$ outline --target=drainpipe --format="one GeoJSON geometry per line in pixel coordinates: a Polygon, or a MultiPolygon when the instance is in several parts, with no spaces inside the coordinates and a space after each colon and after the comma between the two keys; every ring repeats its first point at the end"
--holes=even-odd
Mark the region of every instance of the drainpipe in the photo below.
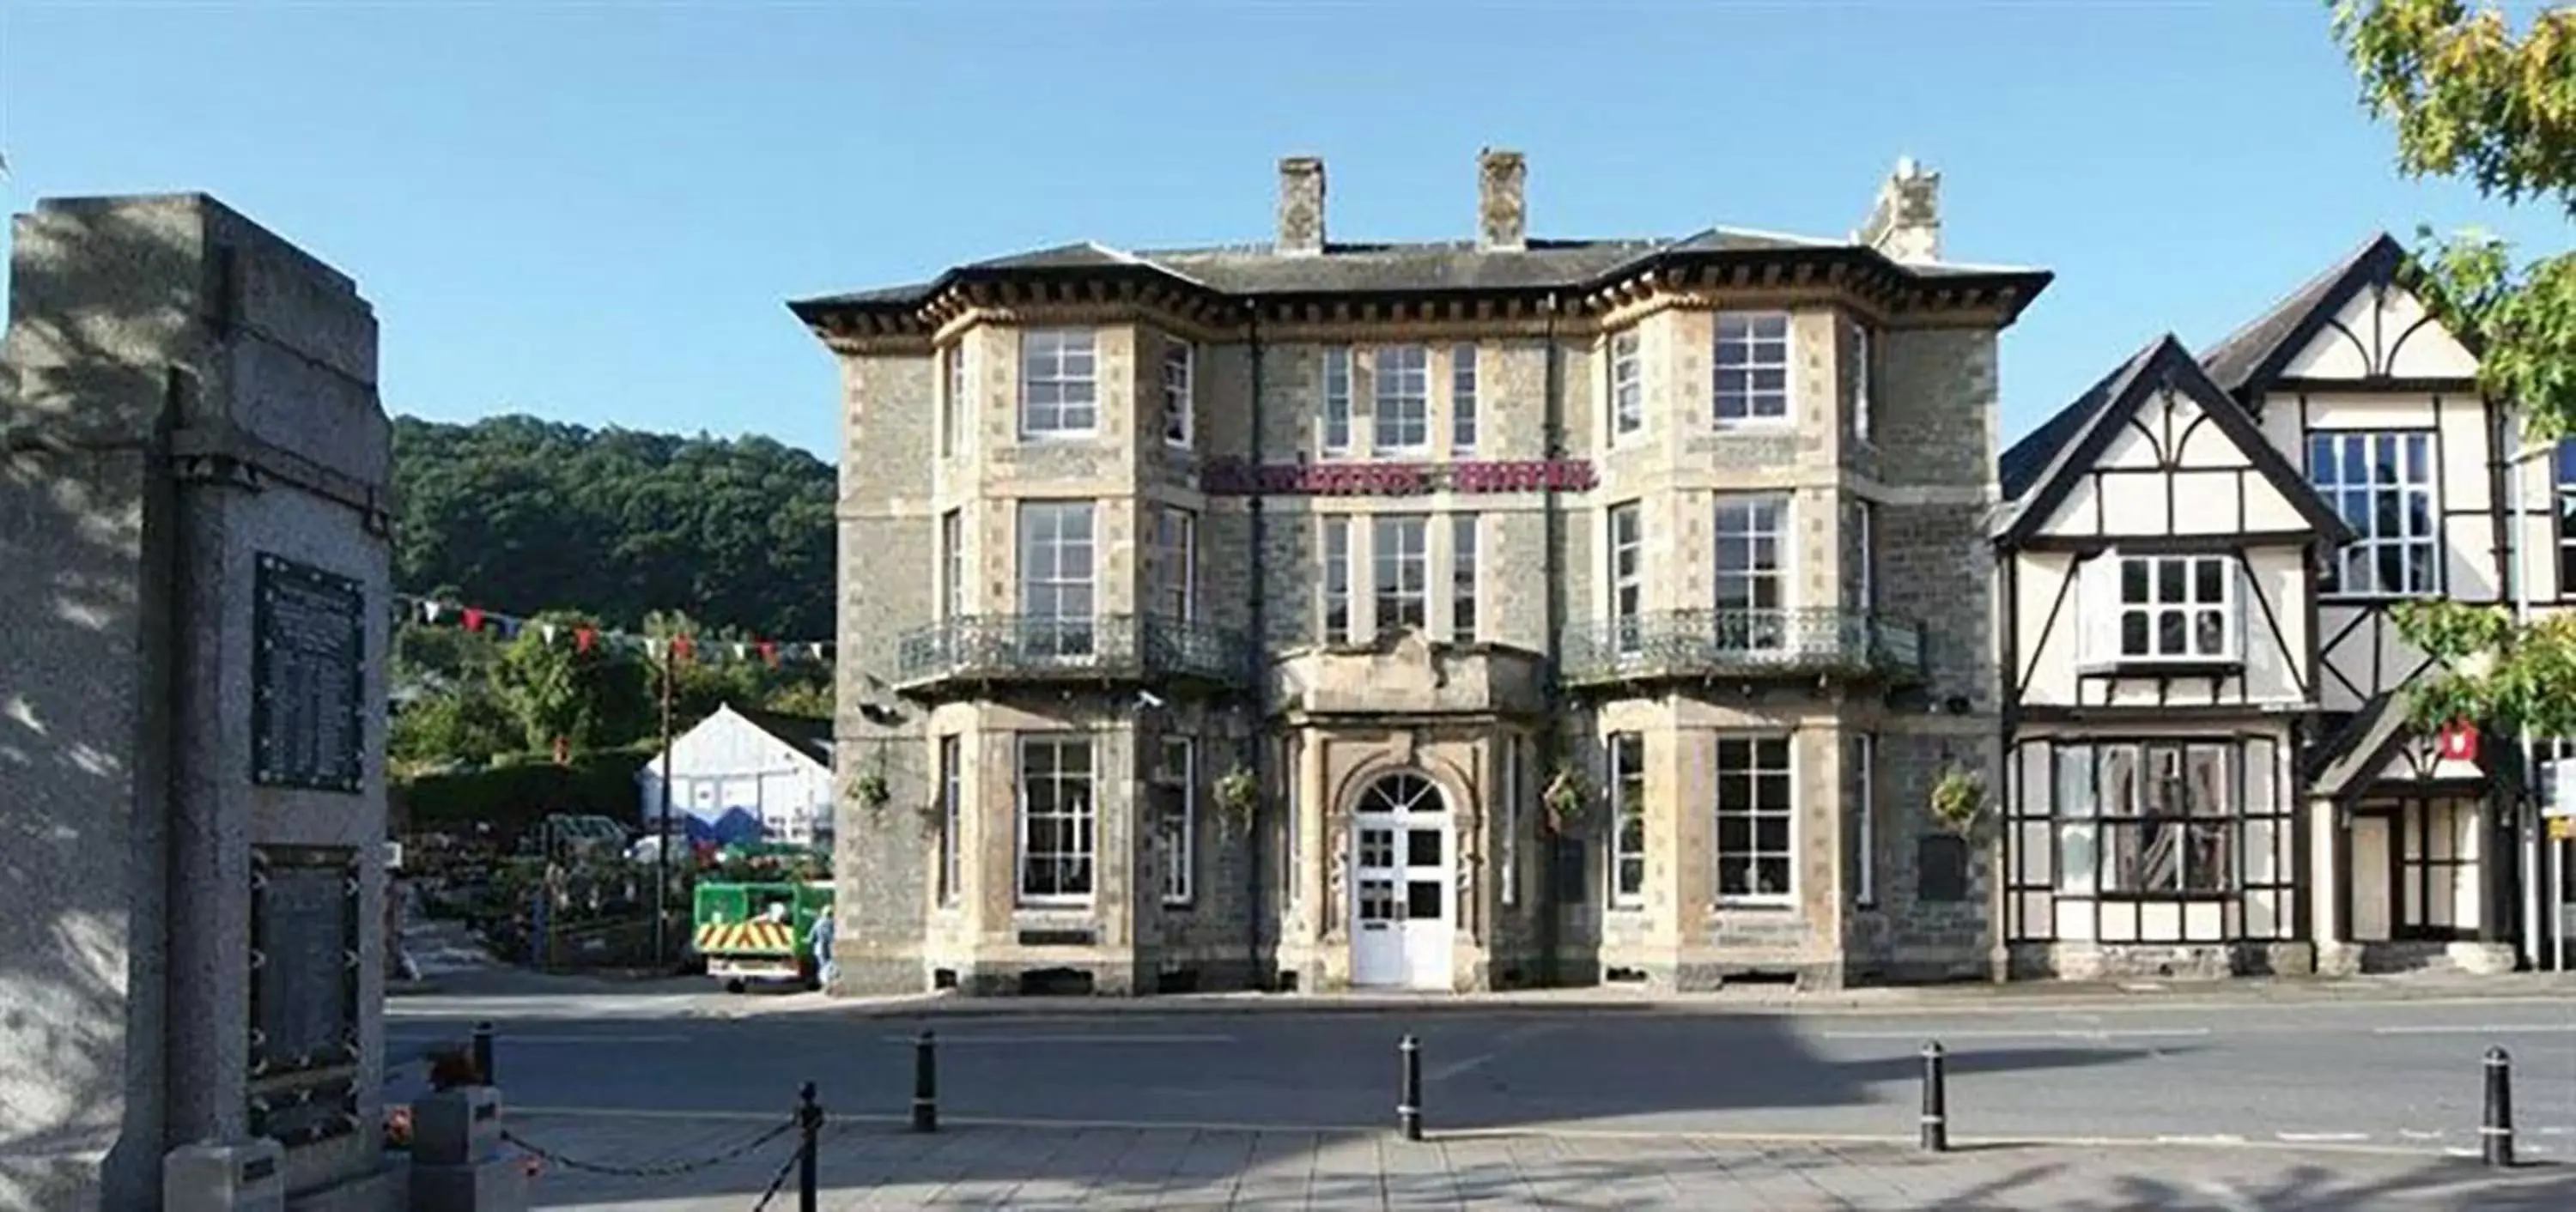
{"type": "MultiPolygon", "coordinates": [[[[1263,795],[1269,786],[1269,739],[1266,731],[1267,597],[1262,555],[1266,538],[1264,499],[1257,491],[1247,498],[1249,540],[1248,563],[1250,594],[1248,618],[1250,652],[1247,656],[1254,683],[1250,695],[1252,719],[1249,768],[1263,795]]],[[[1275,986],[1274,974],[1263,971],[1263,898],[1267,891],[1264,838],[1257,810],[1251,827],[1247,828],[1247,979],[1264,991],[1275,986]]],[[[1250,398],[1247,414],[1250,431],[1247,457],[1255,471],[1262,465],[1264,360],[1258,321],[1258,303],[1247,304],[1247,348],[1250,398]]],[[[1289,828],[1296,828],[1292,811],[1289,828]]]]}
{"type": "MultiPolygon", "coordinates": [[[[2541,969],[2542,887],[2543,850],[2535,796],[2536,744],[2527,722],[2518,731],[2525,786],[2517,800],[2516,829],[2522,836],[2522,859],[2519,877],[2523,906],[2519,950],[2527,970],[2541,969]]],[[[2530,546],[2522,533],[2529,458],[2522,448],[2527,428],[2520,413],[2507,409],[2497,427],[2515,440],[2507,471],[2508,524],[2502,528],[2511,558],[2506,574],[2512,587],[2514,618],[2518,626],[2531,622],[2531,580],[2526,562],[2530,546]]]]}
{"type": "MultiPolygon", "coordinates": [[[[1544,650],[1546,675],[1542,706],[1546,714],[1540,737],[1541,760],[1536,771],[1538,784],[1544,785],[1552,759],[1564,743],[1561,684],[1558,679],[1562,656],[1565,613],[1564,521],[1555,476],[1543,477],[1544,571],[1544,650]]],[[[1538,939],[1541,950],[1539,973],[1541,985],[1557,986],[1561,981],[1562,892],[1559,881],[1559,849],[1564,842],[1551,830],[1541,856],[1538,939]]],[[[1559,297],[1552,291],[1544,298],[1543,458],[1554,460],[1565,458],[1563,362],[1558,337],[1559,297]]]]}

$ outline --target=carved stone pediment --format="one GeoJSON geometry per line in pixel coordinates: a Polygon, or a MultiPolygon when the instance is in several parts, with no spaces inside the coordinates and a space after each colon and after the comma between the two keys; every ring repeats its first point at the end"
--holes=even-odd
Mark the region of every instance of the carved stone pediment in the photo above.
{"type": "Polygon", "coordinates": [[[1541,710],[1539,655],[1503,646],[1446,644],[1432,640],[1417,628],[1407,628],[1381,637],[1376,643],[1358,646],[1317,646],[1290,654],[1274,666],[1271,689],[1274,712],[1309,715],[1526,714],[1541,710]]]}

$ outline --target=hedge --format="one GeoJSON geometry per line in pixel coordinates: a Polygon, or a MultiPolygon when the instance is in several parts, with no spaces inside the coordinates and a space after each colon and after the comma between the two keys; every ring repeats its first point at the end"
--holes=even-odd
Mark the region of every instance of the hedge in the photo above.
{"type": "Polygon", "coordinates": [[[514,845],[519,835],[550,814],[596,815],[632,825],[640,819],[637,773],[654,755],[655,747],[637,746],[582,754],[561,766],[542,753],[498,757],[487,769],[426,775],[396,782],[391,790],[395,819],[410,832],[472,832],[478,824],[489,826],[499,845],[514,845]]]}

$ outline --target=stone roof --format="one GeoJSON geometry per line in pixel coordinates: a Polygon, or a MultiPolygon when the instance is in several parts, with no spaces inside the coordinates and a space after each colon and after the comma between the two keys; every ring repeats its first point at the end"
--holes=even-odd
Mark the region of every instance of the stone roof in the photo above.
{"type": "MultiPolygon", "coordinates": [[[[1256,296],[1580,289],[1656,256],[1837,250],[1880,255],[1853,243],[1715,226],[1681,239],[1530,239],[1522,249],[1481,249],[1472,241],[1386,243],[1334,242],[1318,254],[1284,254],[1265,244],[1125,251],[1086,241],[967,263],[929,281],[804,299],[790,305],[801,310],[905,305],[926,302],[957,275],[1129,268],[1153,269],[1221,295],[1256,296]]],[[[2047,274],[2037,268],[1918,262],[1901,267],[1921,279],[2047,274]]]]}

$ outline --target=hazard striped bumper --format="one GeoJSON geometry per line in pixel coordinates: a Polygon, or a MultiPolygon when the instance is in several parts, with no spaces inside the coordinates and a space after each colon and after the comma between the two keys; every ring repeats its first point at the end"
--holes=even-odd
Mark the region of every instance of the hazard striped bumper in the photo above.
{"type": "Polygon", "coordinates": [[[796,945],[792,927],[782,923],[756,921],[750,922],[708,924],[697,927],[693,937],[694,949],[703,954],[756,953],[793,953],[796,945]]]}

